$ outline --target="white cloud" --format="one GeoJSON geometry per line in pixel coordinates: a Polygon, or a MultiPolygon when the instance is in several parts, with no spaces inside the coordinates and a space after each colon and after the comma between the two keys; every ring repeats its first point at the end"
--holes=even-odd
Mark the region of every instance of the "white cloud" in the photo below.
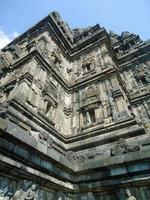
{"type": "Polygon", "coordinates": [[[9,35],[7,34],[2,30],[0,30],[0,49],[7,45],[9,43],[20,34],[16,33],[18,32],[13,32],[13,33],[9,35]]]}
{"type": "Polygon", "coordinates": [[[17,32],[13,32],[12,36],[13,38],[13,39],[19,36],[19,33],[17,32]]]}

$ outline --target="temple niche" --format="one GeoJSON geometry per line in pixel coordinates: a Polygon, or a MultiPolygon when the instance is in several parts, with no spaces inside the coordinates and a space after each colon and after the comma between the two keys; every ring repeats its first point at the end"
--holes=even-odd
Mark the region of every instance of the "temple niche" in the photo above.
{"type": "Polygon", "coordinates": [[[95,70],[95,63],[94,56],[92,55],[86,55],[83,59],[81,69],[82,67],[83,73],[83,75],[87,74],[95,70]]]}
{"type": "Polygon", "coordinates": [[[146,68],[148,68],[143,62],[143,64],[136,66],[134,71],[133,71],[135,79],[136,79],[137,83],[139,86],[142,85],[148,85],[149,82],[150,84],[150,75],[148,69],[146,68]]]}
{"type": "Polygon", "coordinates": [[[93,125],[97,123],[102,123],[104,122],[104,118],[103,109],[100,98],[100,92],[96,87],[95,85],[91,85],[84,89],[84,91],[82,93],[82,98],[80,110],[80,120],[83,126],[89,125],[93,125]]]}

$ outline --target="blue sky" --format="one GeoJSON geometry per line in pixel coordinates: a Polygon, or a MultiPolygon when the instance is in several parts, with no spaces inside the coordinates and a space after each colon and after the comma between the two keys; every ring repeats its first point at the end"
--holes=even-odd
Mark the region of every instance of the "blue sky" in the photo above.
{"type": "Polygon", "coordinates": [[[10,41],[18,35],[26,31],[30,27],[46,16],[52,11],[56,10],[60,13],[63,18],[72,28],[79,27],[84,27],[97,24],[98,23],[104,27],[108,30],[112,30],[117,33],[120,33],[127,30],[135,33],[140,35],[142,39],[146,40],[150,38],[150,0],[0,0],[0,47],[4,46],[4,45],[10,41]]]}

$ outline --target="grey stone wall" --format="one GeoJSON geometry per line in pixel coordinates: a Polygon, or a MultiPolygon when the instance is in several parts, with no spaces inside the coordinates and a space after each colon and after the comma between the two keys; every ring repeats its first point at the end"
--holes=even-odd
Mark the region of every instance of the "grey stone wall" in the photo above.
{"type": "Polygon", "coordinates": [[[53,12],[39,23],[1,50],[0,55],[0,177],[0,199],[62,199],[66,200],[81,199],[86,200],[103,199],[133,199],[148,200],[150,195],[149,180],[150,159],[149,155],[150,137],[150,94],[149,90],[150,76],[150,42],[144,42],[137,36],[124,31],[120,36],[112,32],[108,34],[105,29],[98,25],[84,29],[71,30],[61,19],[58,13],[53,12]]]}

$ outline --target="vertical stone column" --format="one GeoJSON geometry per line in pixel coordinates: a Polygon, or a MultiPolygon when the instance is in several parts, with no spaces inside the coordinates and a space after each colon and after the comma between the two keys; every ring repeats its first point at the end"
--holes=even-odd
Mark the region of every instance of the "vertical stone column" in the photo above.
{"type": "Polygon", "coordinates": [[[120,117],[124,117],[122,118],[127,117],[128,113],[129,115],[130,113],[127,108],[127,105],[126,105],[124,100],[122,96],[118,98],[117,97],[116,101],[119,113],[120,113],[120,117]]]}
{"type": "Polygon", "coordinates": [[[80,120],[79,118],[80,122],[80,126],[83,126],[84,122],[84,118],[82,112],[80,112],[79,116],[80,120]]]}
{"type": "Polygon", "coordinates": [[[112,103],[113,111],[113,119],[114,121],[118,121],[119,115],[118,107],[115,99],[114,100],[112,103]]]}
{"type": "Polygon", "coordinates": [[[123,112],[125,110],[125,106],[123,100],[123,99],[124,98],[120,97],[116,99],[116,101],[119,112],[123,112]]]}
{"type": "Polygon", "coordinates": [[[55,118],[56,107],[53,105],[52,104],[50,111],[53,119],[54,118],[55,118]]]}
{"type": "Polygon", "coordinates": [[[86,111],[86,121],[89,123],[91,123],[90,115],[88,111],[86,111]]]}
{"type": "Polygon", "coordinates": [[[104,118],[104,112],[102,104],[101,106],[100,104],[99,109],[100,115],[99,113],[100,117],[100,120],[103,120],[104,118]]]}
{"type": "Polygon", "coordinates": [[[98,108],[94,110],[95,112],[95,116],[96,122],[99,122],[100,121],[100,117],[99,112],[100,114],[99,108],[98,108]]]}

